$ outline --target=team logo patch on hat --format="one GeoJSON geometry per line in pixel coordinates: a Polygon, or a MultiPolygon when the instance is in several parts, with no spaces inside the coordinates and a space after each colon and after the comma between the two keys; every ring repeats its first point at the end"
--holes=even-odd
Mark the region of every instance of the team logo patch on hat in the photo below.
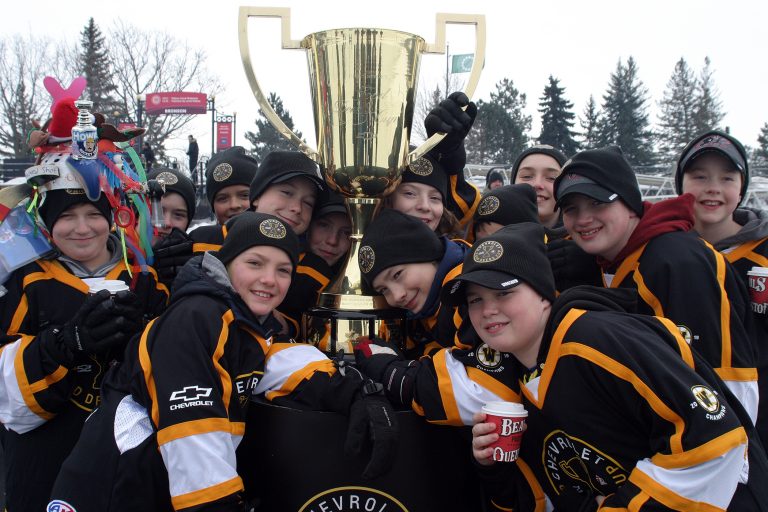
{"type": "Polygon", "coordinates": [[[220,182],[227,180],[233,173],[233,169],[230,163],[221,163],[215,167],[212,176],[215,181],[220,182]]]}
{"type": "Polygon", "coordinates": [[[475,250],[473,256],[473,260],[478,263],[488,263],[496,261],[502,257],[504,251],[502,245],[498,242],[490,240],[482,242],[475,250]]]}
{"type": "Polygon", "coordinates": [[[717,397],[711,389],[702,385],[696,385],[691,388],[692,393],[698,404],[708,413],[715,413],[720,407],[719,401],[717,397]]]}
{"type": "MultiPolygon", "coordinates": [[[[177,176],[169,172],[164,171],[164,172],[159,173],[156,178],[161,183],[168,185],[173,185],[179,182],[177,176]]],[[[223,165],[228,165],[227,163],[223,165]]]]}
{"type": "Polygon", "coordinates": [[[375,253],[372,247],[368,245],[362,247],[359,251],[359,265],[362,271],[367,274],[371,271],[375,262],[375,253]]]}
{"type": "Polygon", "coordinates": [[[286,234],[286,229],[284,225],[279,221],[275,219],[266,219],[260,223],[259,228],[260,232],[265,236],[275,239],[280,239],[285,238],[286,234]]]}
{"type": "Polygon", "coordinates": [[[491,195],[483,199],[478,207],[478,214],[482,216],[490,215],[499,209],[500,203],[498,197],[491,195]]]}
{"type": "Polygon", "coordinates": [[[433,167],[431,162],[424,158],[420,158],[408,166],[410,171],[418,175],[422,176],[426,176],[430,175],[433,171],[433,167]]]}

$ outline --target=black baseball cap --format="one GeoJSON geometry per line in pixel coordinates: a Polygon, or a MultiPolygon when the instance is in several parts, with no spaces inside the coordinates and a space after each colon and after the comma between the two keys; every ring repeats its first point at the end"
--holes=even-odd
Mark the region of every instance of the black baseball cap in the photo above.
{"type": "Polygon", "coordinates": [[[475,244],[465,258],[460,275],[444,284],[441,293],[441,300],[451,306],[458,306],[466,301],[466,283],[472,283],[494,290],[507,290],[512,289],[524,282],[533,288],[540,295],[551,302],[555,300],[555,284],[550,264],[546,254],[545,235],[544,228],[538,223],[525,222],[506,226],[488,237],[483,239],[475,244]]]}
{"type": "Polygon", "coordinates": [[[569,173],[561,181],[557,189],[557,201],[556,206],[559,207],[566,196],[572,194],[582,194],[604,203],[609,203],[619,199],[619,195],[598,184],[593,180],[579,174],[569,173]]]}

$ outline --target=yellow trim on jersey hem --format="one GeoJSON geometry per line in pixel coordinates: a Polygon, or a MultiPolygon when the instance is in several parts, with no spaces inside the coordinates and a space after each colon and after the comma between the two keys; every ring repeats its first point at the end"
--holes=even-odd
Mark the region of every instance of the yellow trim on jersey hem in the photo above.
{"type": "Polygon", "coordinates": [[[699,464],[712,460],[726,453],[734,448],[747,443],[747,437],[746,433],[742,427],[738,427],[695,448],[691,449],[679,454],[665,455],[667,454],[656,454],[651,458],[651,462],[660,467],[667,469],[675,469],[693,466],[699,464]]]}
{"type": "Polygon", "coordinates": [[[180,423],[167,427],[157,432],[157,442],[159,447],[172,441],[183,438],[196,435],[206,434],[214,432],[221,432],[236,435],[244,435],[245,429],[245,422],[231,422],[226,418],[204,418],[206,419],[193,420],[180,423]]]}
{"type": "Polygon", "coordinates": [[[175,510],[178,510],[212,502],[238,492],[244,490],[242,479],[238,476],[229,480],[207,488],[172,497],[172,505],[175,510]]]}
{"type": "Polygon", "coordinates": [[[758,380],[758,371],[754,368],[715,368],[714,371],[722,380],[727,381],[750,382],[758,380]]]}
{"type": "Polygon", "coordinates": [[[631,482],[641,489],[642,492],[663,505],[673,510],[694,510],[698,512],[711,512],[722,511],[724,510],[708,503],[693,501],[678,494],[657,482],[637,468],[632,471],[629,477],[631,482]]]}

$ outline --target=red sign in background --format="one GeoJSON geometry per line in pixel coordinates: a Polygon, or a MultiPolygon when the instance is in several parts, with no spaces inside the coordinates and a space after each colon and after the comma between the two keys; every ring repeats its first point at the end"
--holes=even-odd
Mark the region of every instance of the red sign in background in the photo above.
{"type": "Polygon", "coordinates": [[[151,93],[146,95],[145,109],[148,114],[204,114],[207,110],[207,95],[204,93],[182,92],[161,92],[157,93],[151,93]]]}
{"type": "Polygon", "coordinates": [[[217,125],[216,142],[217,140],[217,151],[221,151],[232,147],[232,123],[226,122],[218,122],[217,125]]]}

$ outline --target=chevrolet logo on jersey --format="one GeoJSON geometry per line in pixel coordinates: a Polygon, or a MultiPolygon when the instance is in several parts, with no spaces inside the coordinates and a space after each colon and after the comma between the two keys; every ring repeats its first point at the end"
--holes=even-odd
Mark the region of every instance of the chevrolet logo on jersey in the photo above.
{"type": "Polygon", "coordinates": [[[196,400],[210,396],[212,388],[203,388],[196,386],[188,386],[179,391],[175,391],[171,394],[170,401],[182,400],[186,402],[196,400]]]}
{"type": "Polygon", "coordinates": [[[213,406],[213,400],[202,400],[200,399],[209,397],[212,391],[212,388],[203,388],[196,385],[194,386],[188,386],[180,390],[174,391],[171,395],[169,401],[181,401],[181,403],[173,404],[169,405],[169,410],[173,411],[174,410],[200,406],[213,406]]]}
{"type": "Polygon", "coordinates": [[[617,487],[624,483],[628,477],[628,473],[623,467],[610,457],[585,441],[575,437],[570,436],[562,430],[554,430],[545,438],[543,448],[543,459],[545,466],[545,471],[552,489],[559,495],[574,492],[583,495],[594,493],[602,495],[607,495],[615,492],[617,487]]]}

